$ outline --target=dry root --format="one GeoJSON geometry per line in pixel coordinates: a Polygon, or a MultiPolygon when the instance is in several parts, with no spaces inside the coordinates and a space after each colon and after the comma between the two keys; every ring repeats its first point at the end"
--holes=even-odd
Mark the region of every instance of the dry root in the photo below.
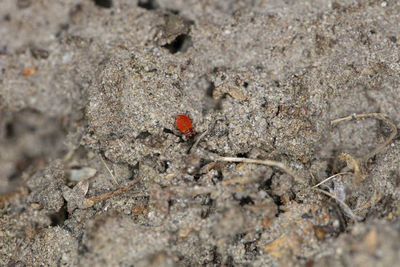
{"type": "Polygon", "coordinates": [[[366,114],[365,113],[361,114],[354,114],[354,115],[336,119],[331,121],[331,126],[340,122],[347,121],[355,119],[371,118],[375,118],[379,120],[383,121],[388,124],[391,128],[392,129],[392,133],[388,139],[383,143],[376,148],[371,152],[367,154],[363,157],[362,158],[357,160],[359,163],[362,162],[366,162],[367,160],[383,150],[394,138],[397,134],[397,129],[395,125],[389,120],[382,115],[384,114],[378,113],[370,113],[366,114]]]}
{"type": "Polygon", "coordinates": [[[305,184],[305,179],[301,177],[294,173],[291,169],[286,166],[281,162],[269,160],[261,160],[245,158],[229,157],[221,157],[217,158],[218,161],[233,162],[241,162],[246,163],[259,164],[268,166],[272,167],[276,167],[282,170],[291,176],[297,181],[302,184],[305,184]]]}

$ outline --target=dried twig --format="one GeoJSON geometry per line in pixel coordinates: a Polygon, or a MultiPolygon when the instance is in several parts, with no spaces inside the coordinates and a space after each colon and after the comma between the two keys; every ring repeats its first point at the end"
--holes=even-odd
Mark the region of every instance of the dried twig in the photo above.
{"type": "Polygon", "coordinates": [[[378,113],[364,113],[362,114],[354,114],[354,115],[336,119],[331,121],[331,125],[344,121],[348,121],[354,119],[371,118],[371,117],[385,122],[390,126],[392,130],[392,134],[390,136],[387,140],[372,151],[361,158],[361,161],[364,162],[378,153],[384,149],[394,138],[397,134],[397,129],[395,125],[389,120],[382,115],[384,114],[378,113]]]}
{"type": "Polygon", "coordinates": [[[118,184],[118,183],[115,177],[104,160],[102,156],[103,155],[99,155],[102,162],[105,166],[108,171],[116,184],[118,184]]]}
{"type": "Polygon", "coordinates": [[[338,173],[327,178],[317,184],[311,187],[314,188],[315,188],[328,181],[340,175],[352,174],[350,173],[352,172],[341,172],[343,173],[338,173]]]}
{"type": "Polygon", "coordinates": [[[216,159],[220,161],[231,162],[239,162],[257,164],[265,165],[267,166],[276,167],[282,170],[291,176],[300,183],[305,184],[305,179],[295,174],[291,169],[286,166],[281,162],[270,160],[261,160],[245,158],[229,157],[219,157],[216,159]]]}
{"type": "Polygon", "coordinates": [[[363,218],[354,214],[352,210],[348,207],[346,203],[341,200],[334,195],[326,191],[319,188],[313,187],[309,188],[309,189],[317,191],[330,197],[335,200],[341,205],[343,209],[345,214],[350,216],[354,221],[362,221],[363,219],[363,218]]]}
{"type": "Polygon", "coordinates": [[[140,178],[138,177],[129,183],[129,184],[114,191],[109,192],[96,196],[85,199],[85,204],[89,207],[93,206],[96,203],[100,201],[106,200],[122,193],[127,191],[133,187],[134,185],[140,181],[140,178]]]}
{"type": "Polygon", "coordinates": [[[191,150],[195,148],[204,136],[208,133],[209,129],[208,127],[206,130],[207,131],[205,131],[197,138],[195,142],[189,149],[187,153],[188,154],[189,154],[191,150]]]}
{"type": "MultiPolygon", "coordinates": [[[[360,159],[357,159],[348,154],[344,153],[340,155],[339,159],[346,162],[348,166],[352,166],[355,178],[360,176],[360,168],[359,166],[361,162],[365,162],[372,157],[384,149],[394,138],[397,134],[397,129],[395,125],[381,114],[379,113],[370,113],[368,114],[356,114],[349,116],[333,120],[331,122],[332,125],[340,122],[347,121],[354,119],[373,118],[386,122],[392,129],[392,133],[388,139],[383,143],[376,148],[371,152],[367,154],[360,159]]],[[[363,219],[359,216],[355,215],[348,205],[334,195],[322,189],[318,188],[318,186],[339,175],[349,174],[349,172],[345,172],[336,174],[325,179],[319,183],[308,189],[313,190],[326,195],[333,199],[339,203],[343,209],[344,213],[349,216],[355,221],[360,221],[363,219]]]]}

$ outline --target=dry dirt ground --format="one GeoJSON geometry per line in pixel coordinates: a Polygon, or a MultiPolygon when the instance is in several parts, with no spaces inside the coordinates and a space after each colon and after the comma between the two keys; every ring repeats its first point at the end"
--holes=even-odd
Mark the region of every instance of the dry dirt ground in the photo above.
{"type": "Polygon", "coordinates": [[[400,139],[396,129],[400,127],[400,2],[368,0],[264,0],[95,0],[0,0],[0,266],[400,266],[400,139]],[[189,140],[176,128],[175,117],[185,113],[192,121],[196,135],[189,140]],[[241,162],[244,158],[261,160],[253,163],[241,162]]]}

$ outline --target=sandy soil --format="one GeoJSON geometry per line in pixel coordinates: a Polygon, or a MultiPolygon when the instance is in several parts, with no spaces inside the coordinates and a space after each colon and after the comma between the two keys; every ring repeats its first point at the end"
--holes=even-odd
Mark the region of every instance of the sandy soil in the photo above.
{"type": "Polygon", "coordinates": [[[0,8],[0,266],[397,266],[400,261],[400,139],[397,133],[400,123],[400,6],[399,1],[349,0],[284,1],[141,0],[53,1],[1,0],[0,8]],[[191,119],[196,135],[189,139],[177,129],[175,117],[183,113],[191,119]]]}

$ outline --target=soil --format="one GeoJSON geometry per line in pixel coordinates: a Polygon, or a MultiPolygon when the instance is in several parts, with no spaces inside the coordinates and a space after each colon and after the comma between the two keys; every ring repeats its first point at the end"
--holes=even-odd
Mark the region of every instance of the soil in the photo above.
{"type": "Polygon", "coordinates": [[[400,5],[399,1],[352,0],[284,1],[270,0],[264,1],[98,0],[92,1],[74,0],[60,1],[2,0],[0,6],[0,266],[400,266],[400,139],[397,130],[400,126],[400,5]],[[182,113],[191,119],[195,135],[189,139],[176,127],[175,118],[182,113]]]}

